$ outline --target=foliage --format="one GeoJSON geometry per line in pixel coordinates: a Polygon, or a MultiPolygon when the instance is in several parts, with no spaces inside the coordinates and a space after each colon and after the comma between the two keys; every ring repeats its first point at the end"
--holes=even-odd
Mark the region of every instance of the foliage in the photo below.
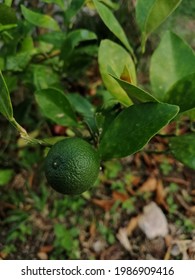
{"type": "MultiPolygon", "coordinates": [[[[29,142],[36,144],[49,145],[47,141],[32,138],[15,119],[10,96],[20,86],[25,88],[26,94],[32,102],[36,101],[40,111],[50,125],[58,125],[70,128],[75,136],[85,137],[87,127],[89,137],[94,141],[103,160],[124,157],[137,152],[144,148],[147,143],[168,124],[180,120],[184,113],[195,108],[194,89],[194,82],[195,56],[193,50],[176,34],[170,31],[165,32],[158,46],[151,56],[150,71],[150,78],[151,88],[150,92],[146,91],[139,82],[136,71],[143,54],[136,52],[115,14],[114,10],[121,8],[110,1],[102,1],[94,0],[89,2],[80,1],[76,4],[72,1],[44,1],[37,8],[30,4],[11,7],[11,3],[7,4],[1,4],[0,10],[6,14],[6,20],[1,21],[1,45],[0,66],[1,70],[0,83],[0,111],[18,130],[23,138],[29,142]],[[97,106],[94,97],[86,94],[84,97],[68,88],[78,79],[86,79],[86,69],[98,60],[102,80],[109,94],[109,98],[102,97],[97,106]],[[78,28],[74,22],[78,13],[82,11],[83,6],[91,11],[95,10],[114,37],[98,42],[98,35],[92,30],[78,28]],[[114,113],[116,104],[120,104],[120,109],[114,113]],[[52,13],[49,12],[52,4],[52,13]]],[[[136,18],[137,26],[141,33],[140,48],[144,52],[149,37],[174,11],[182,1],[149,1],[144,6],[144,0],[138,0],[136,6],[136,18]]],[[[176,157],[190,167],[194,168],[194,134],[189,134],[188,148],[180,157],[178,151],[184,143],[184,137],[175,135],[177,140],[170,140],[170,149],[176,157]]]]}

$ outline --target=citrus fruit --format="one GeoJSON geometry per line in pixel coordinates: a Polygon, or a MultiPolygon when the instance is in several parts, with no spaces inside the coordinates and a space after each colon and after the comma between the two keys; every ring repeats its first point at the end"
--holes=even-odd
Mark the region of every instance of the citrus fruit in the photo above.
{"type": "Polygon", "coordinates": [[[68,138],[63,140],[62,140],[53,145],[49,151],[45,160],[45,174],[48,182],[52,188],[59,192],[63,194],[75,195],[80,194],[90,188],[95,182],[98,176],[100,165],[100,161],[98,153],[89,143],[84,140],[80,138],[68,138]]]}

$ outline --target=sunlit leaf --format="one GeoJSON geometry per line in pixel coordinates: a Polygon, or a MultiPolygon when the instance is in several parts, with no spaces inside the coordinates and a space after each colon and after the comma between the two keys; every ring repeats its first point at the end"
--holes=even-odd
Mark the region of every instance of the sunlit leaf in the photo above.
{"type": "Polygon", "coordinates": [[[126,67],[128,72],[131,76],[132,83],[136,85],[136,75],[134,63],[129,53],[121,46],[109,40],[102,40],[99,49],[98,59],[100,72],[104,83],[109,92],[120,102],[125,105],[128,106],[132,103],[126,92],[122,88],[116,81],[114,78],[109,75],[108,71],[108,67],[111,67],[118,77],[119,76],[123,73],[124,67],[126,67]]]}
{"type": "Polygon", "coordinates": [[[112,72],[110,68],[110,75],[114,78],[127,94],[131,100],[135,103],[150,102],[158,102],[158,100],[149,93],[142,89],[125,80],[123,80],[124,78],[124,76],[120,77],[122,78],[118,78],[114,73],[113,75],[113,70],[112,72]]]}

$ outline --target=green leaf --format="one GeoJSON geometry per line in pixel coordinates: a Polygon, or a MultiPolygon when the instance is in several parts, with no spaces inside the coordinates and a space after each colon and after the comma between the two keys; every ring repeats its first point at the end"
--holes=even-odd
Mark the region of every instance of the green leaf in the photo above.
{"type": "Polygon", "coordinates": [[[180,112],[184,112],[192,109],[195,108],[195,73],[192,74],[187,76],[183,78],[174,84],[171,88],[166,94],[164,99],[166,103],[178,105],[180,108],[180,112]]]}
{"type": "Polygon", "coordinates": [[[195,169],[195,133],[190,133],[192,134],[187,134],[174,137],[169,140],[169,146],[171,150],[172,153],[176,159],[180,161],[185,165],[193,169],[195,169]]]}
{"type": "Polygon", "coordinates": [[[39,90],[35,92],[35,97],[37,102],[40,107],[43,114],[48,118],[54,121],[55,123],[66,126],[78,126],[77,122],[76,117],[68,100],[63,92],[57,89],[53,88],[49,88],[45,89],[39,90]]]}
{"type": "Polygon", "coordinates": [[[4,4],[10,7],[11,7],[13,0],[4,0],[4,4]]]}
{"type": "Polygon", "coordinates": [[[16,12],[10,7],[6,5],[1,3],[0,6],[0,24],[5,25],[9,25],[16,24],[17,22],[16,12]]]}
{"type": "Polygon", "coordinates": [[[120,6],[120,3],[115,3],[110,0],[99,0],[111,9],[113,10],[117,10],[120,6]]]}
{"type": "Polygon", "coordinates": [[[108,67],[111,67],[114,72],[118,76],[120,76],[124,69],[124,67],[126,67],[131,77],[132,83],[136,85],[136,76],[135,67],[132,59],[128,52],[121,46],[109,40],[102,40],[99,49],[98,59],[100,72],[102,77],[102,79],[105,85],[108,90],[118,101],[127,106],[131,105],[132,103],[130,99],[126,93],[114,78],[109,75],[108,71],[108,67]]]}
{"type": "Polygon", "coordinates": [[[142,48],[144,51],[145,47],[145,43],[149,34],[153,32],[158,26],[162,24],[166,19],[177,7],[181,2],[181,0],[148,0],[146,4],[146,0],[137,0],[136,7],[136,19],[139,26],[142,32],[142,48]]]}
{"type": "Polygon", "coordinates": [[[64,0],[43,0],[41,1],[49,4],[55,4],[59,6],[63,11],[65,7],[64,2],[64,0]]]}
{"type": "Polygon", "coordinates": [[[171,32],[166,32],[163,37],[158,47],[153,54],[151,59],[150,70],[150,78],[154,95],[160,100],[163,101],[165,97],[166,92],[170,90],[173,85],[184,77],[194,73],[195,65],[195,55],[192,49],[180,38],[175,34],[171,32]]]}
{"type": "Polygon", "coordinates": [[[74,30],[68,34],[65,40],[61,49],[61,59],[63,59],[65,64],[69,62],[67,61],[70,56],[75,48],[82,42],[94,40],[98,39],[95,33],[85,29],[76,29],[78,30],[74,30]]]}
{"type": "Polygon", "coordinates": [[[14,28],[17,27],[17,24],[9,24],[7,25],[0,25],[0,32],[3,32],[14,28]]]}
{"type": "Polygon", "coordinates": [[[95,113],[95,109],[93,105],[84,97],[79,94],[75,93],[70,93],[72,94],[66,94],[66,96],[72,106],[75,110],[77,112],[83,117],[83,119],[87,125],[90,129],[91,132],[92,130],[95,134],[97,132],[97,128],[94,115],[95,113]]]}
{"type": "Polygon", "coordinates": [[[57,84],[60,84],[59,77],[53,70],[53,69],[48,66],[44,65],[34,65],[32,69],[33,73],[33,83],[36,89],[37,90],[46,89],[50,87],[56,87],[57,84]],[[47,78],[50,77],[50,79],[47,78]]]}
{"type": "Polygon", "coordinates": [[[59,49],[61,48],[64,41],[66,37],[66,33],[64,31],[62,32],[52,31],[54,32],[50,32],[40,35],[38,38],[38,40],[41,41],[51,44],[55,47],[53,48],[59,49]]]}
{"type": "Polygon", "coordinates": [[[23,71],[24,69],[28,64],[31,59],[32,55],[32,53],[30,52],[21,52],[14,55],[10,56],[7,57],[6,62],[6,67],[5,65],[6,70],[15,71],[23,71]]]}
{"type": "Polygon", "coordinates": [[[66,7],[64,15],[65,23],[66,24],[70,25],[71,23],[71,19],[72,21],[73,17],[75,17],[77,13],[81,8],[83,5],[85,1],[86,0],[76,0],[78,1],[73,0],[69,3],[65,5],[68,5],[68,7],[66,7]]]}
{"type": "Polygon", "coordinates": [[[65,250],[69,250],[68,251],[72,250],[73,243],[73,239],[71,234],[69,230],[66,229],[64,225],[60,224],[55,224],[54,229],[55,237],[55,246],[59,246],[65,250]]]}
{"type": "Polygon", "coordinates": [[[114,74],[113,75],[113,70],[110,74],[119,84],[122,87],[129,97],[133,102],[133,103],[154,102],[158,102],[158,100],[149,93],[138,87],[126,81],[119,78],[114,74]]]}
{"type": "Polygon", "coordinates": [[[72,94],[66,94],[66,96],[72,106],[75,110],[75,111],[79,113],[87,118],[89,117],[89,118],[94,116],[95,109],[91,103],[84,97],[79,94],[75,93],[70,93],[72,94]]]}
{"type": "Polygon", "coordinates": [[[24,6],[25,5],[21,5],[21,7],[22,13],[25,19],[32,24],[36,26],[37,26],[48,29],[55,31],[59,31],[60,29],[58,23],[51,17],[47,15],[43,15],[43,14],[32,11],[24,6]]]}
{"type": "Polygon", "coordinates": [[[1,169],[0,172],[0,186],[6,185],[12,178],[13,174],[13,170],[11,169],[4,169],[6,170],[1,169]]]}
{"type": "Polygon", "coordinates": [[[12,121],[13,119],[13,110],[12,106],[9,92],[5,81],[1,72],[0,70],[0,111],[8,120],[12,121]]]}
{"type": "Polygon", "coordinates": [[[123,29],[118,21],[115,17],[114,15],[109,8],[97,0],[93,0],[93,2],[98,13],[104,23],[108,28],[123,44],[131,54],[133,54],[133,50],[129,43],[129,42],[123,29]]]}
{"type": "Polygon", "coordinates": [[[156,133],[171,121],[177,114],[180,109],[176,106],[167,104],[159,103],[144,103],[140,104],[133,105],[123,110],[113,121],[110,125],[107,130],[104,134],[100,142],[100,154],[104,160],[123,157],[130,155],[142,149],[156,133]]]}

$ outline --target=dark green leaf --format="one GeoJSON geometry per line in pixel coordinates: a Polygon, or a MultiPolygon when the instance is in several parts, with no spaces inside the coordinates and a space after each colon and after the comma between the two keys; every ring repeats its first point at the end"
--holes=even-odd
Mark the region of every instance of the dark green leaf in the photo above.
{"type": "Polygon", "coordinates": [[[174,84],[186,76],[190,75],[190,74],[194,73],[195,67],[195,55],[192,49],[180,38],[175,34],[171,32],[166,32],[163,37],[158,47],[155,51],[151,58],[150,73],[150,78],[153,90],[153,94],[160,100],[163,101],[166,93],[174,84]]]}
{"type": "Polygon", "coordinates": [[[131,76],[132,83],[136,85],[136,75],[134,63],[131,57],[127,51],[121,46],[109,40],[102,40],[99,49],[98,59],[100,72],[104,83],[107,89],[118,101],[127,106],[131,105],[132,103],[130,99],[124,90],[113,77],[110,76],[108,72],[108,68],[109,66],[113,70],[116,75],[120,77],[124,69],[124,67],[126,67],[131,76]]]}
{"type": "Polygon", "coordinates": [[[84,120],[87,124],[91,131],[92,131],[96,132],[97,128],[96,127],[94,115],[95,111],[95,109],[91,103],[85,98],[79,94],[75,93],[71,93],[73,94],[66,94],[66,96],[72,106],[75,110],[77,112],[82,116],[84,120]]]}
{"type": "Polygon", "coordinates": [[[42,113],[48,118],[54,121],[55,123],[66,126],[76,126],[78,125],[76,119],[76,117],[68,100],[63,92],[54,88],[49,88],[41,90],[35,92],[35,94],[36,100],[41,109],[42,113]]]}
{"type": "Polygon", "coordinates": [[[4,4],[0,3],[0,24],[5,25],[9,25],[16,24],[17,22],[16,12],[10,7],[4,4]]]}
{"type": "Polygon", "coordinates": [[[144,0],[137,0],[136,7],[136,19],[139,26],[142,32],[142,44],[143,50],[145,47],[145,43],[149,34],[153,32],[161,23],[165,21],[168,16],[174,11],[181,2],[181,0],[148,0],[147,2],[144,0]]]}
{"type": "Polygon", "coordinates": [[[59,31],[60,29],[57,22],[51,17],[47,15],[43,15],[43,14],[32,11],[24,6],[25,5],[21,5],[22,15],[23,13],[24,18],[32,24],[36,26],[42,27],[43,28],[50,29],[55,31],[59,31]]]}
{"type": "Polygon", "coordinates": [[[66,24],[70,25],[71,23],[72,18],[75,16],[76,16],[77,12],[80,10],[83,5],[85,1],[86,0],[76,0],[78,1],[72,0],[66,9],[64,14],[65,22],[66,24]]]}
{"type": "Polygon", "coordinates": [[[95,33],[85,29],[78,29],[69,33],[66,38],[63,44],[61,51],[61,59],[63,59],[65,64],[69,62],[67,61],[70,56],[75,48],[82,42],[86,41],[95,40],[97,39],[97,37],[95,33]]]}
{"type": "Polygon", "coordinates": [[[43,34],[38,37],[39,40],[53,45],[55,47],[53,48],[59,49],[61,48],[64,41],[66,37],[66,33],[65,32],[61,32],[53,31],[55,32],[51,32],[43,34]]]}
{"type": "Polygon", "coordinates": [[[13,110],[10,98],[10,95],[6,84],[2,74],[0,70],[0,111],[8,120],[12,121],[13,119],[13,110]]]}
{"type": "Polygon", "coordinates": [[[103,136],[99,147],[101,156],[105,160],[116,158],[124,157],[134,153],[142,149],[157,132],[171,121],[177,114],[180,109],[176,106],[167,104],[159,103],[144,103],[140,104],[133,105],[125,109],[120,113],[118,115],[110,125],[107,130],[103,136]]]}
{"type": "Polygon", "coordinates": [[[108,28],[123,44],[129,51],[132,55],[133,53],[132,47],[131,47],[124,31],[117,19],[115,17],[111,10],[106,6],[104,4],[97,0],[93,0],[95,6],[99,15],[104,23],[108,28]]]}
{"type": "Polygon", "coordinates": [[[149,93],[138,87],[132,84],[117,77],[111,73],[110,74],[119,84],[124,90],[132,101],[134,102],[132,103],[154,102],[158,102],[158,100],[149,93]]]}
{"type": "Polygon", "coordinates": [[[180,108],[180,112],[184,112],[191,109],[195,108],[195,73],[192,74],[187,76],[178,81],[177,83],[172,86],[170,90],[166,93],[165,98],[165,102],[172,104],[178,105],[180,108]]]}
{"type": "Polygon", "coordinates": [[[187,166],[193,169],[195,169],[195,133],[191,133],[193,134],[187,134],[179,136],[174,137],[170,139],[169,144],[171,151],[175,158],[180,161],[187,166]]]}

